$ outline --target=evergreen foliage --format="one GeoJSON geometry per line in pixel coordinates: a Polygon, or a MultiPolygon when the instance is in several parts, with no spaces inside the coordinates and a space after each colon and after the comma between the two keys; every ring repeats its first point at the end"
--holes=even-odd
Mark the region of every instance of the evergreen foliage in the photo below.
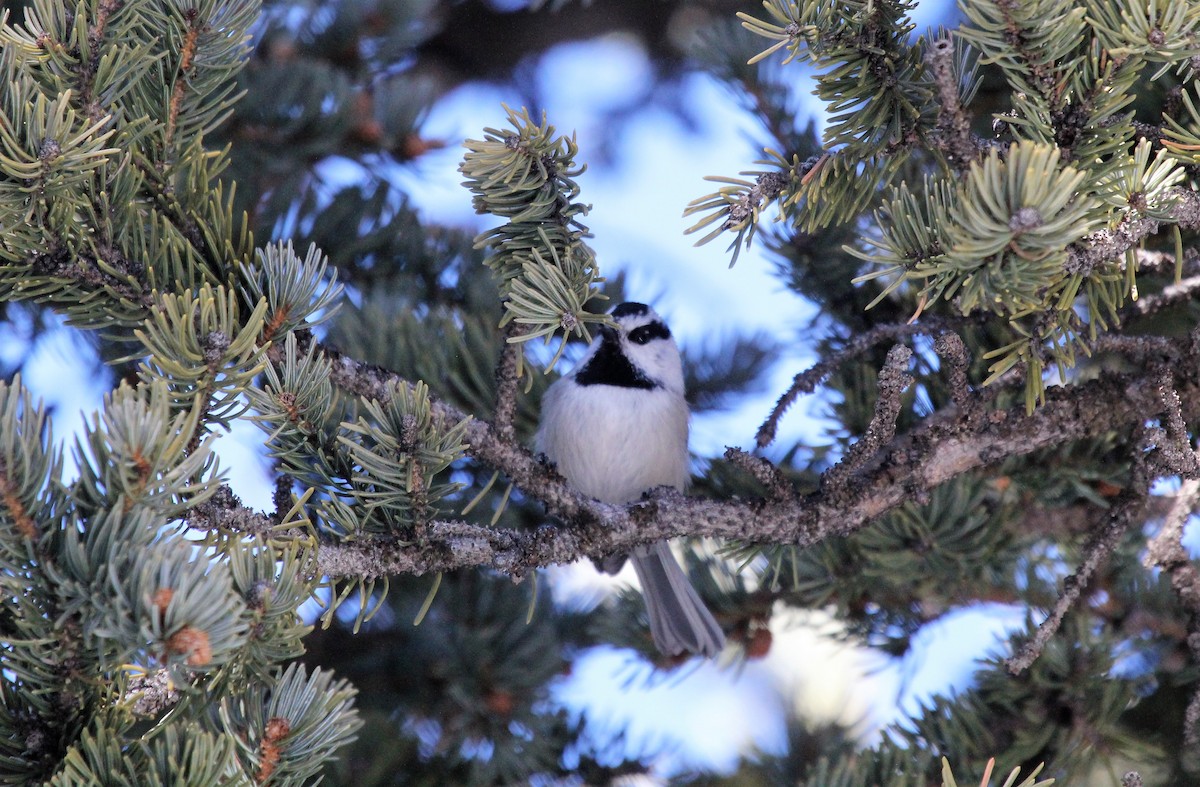
{"type": "MultiPolygon", "coordinates": [[[[900,656],[928,623],[984,601],[1020,605],[1030,625],[980,667],[969,690],[929,702],[867,747],[846,727],[790,717],[788,752],[748,754],[733,774],[682,774],[694,784],[918,785],[996,778],[1007,787],[1065,784],[1193,784],[1200,776],[1200,581],[1182,533],[1200,498],[1200,467],[1190,435],[1200,411],[1199,309],[1200,5],[1164,0],[961,0],[959,26],[917,35],[905,0],[766,0],[759,15],[664,2],[696,25],[686,52],[656,51],[666,83],[695,66],[722,80],[763,124],[764,159],[685,207],[704,243],[728,233],[733,262],[756,236],[772,253],[782,280],[821,312],[797,337],[740,336],[686,349],[693,413],[757,386],[786,341],[810,347],[818,362],[798,376],[757,434],[758,452],[704,458],[691,496],[661,493],[625,509],[584,499],[527,449],[540,397],[568,343],[586,340],[623,289],[591,250],[580,181],[590,142],[559,133],[542,113],[497,107],[508,123],[465,142],[463,199],[499,222],[481,235],[428,224],[384,173],[445,144],[422,135],[424,112],[449,87],[421,66],[477,5],[369,0],[307,5],[275,0],[31,0],[0,15],[0,298],[6,318],[84,334],[112,389],[67,448],[15,372],[0,391],[0,784],[618,784],[653,756],[554,705],[551,687],[589,647],[615,644],[670,672],[681,665],[655,654],[637,596],[628,592],[584,612],[557,606],[539,570],[680,535],[689,574],[729,634],[731,663],[762,658],[785,610],[823,609],[850,641],[900,656]],[[272,511],[253,512],[232,495],[213,450],[224,433],[246,421],[259,425],[275,482],[272,511]],[[823,444],[774,446],[778,423],[795,400],[820,388],[829,426],[823,444]],[[796,116],[795,87],[807,67],[828,115],[820,138],[796,116]],[[332,162],[362,170],[361,183],[334,188],[323,174],[332,162]]],[[[589,12],[570,3],[531,4],[528,27],[589,12]]]]}

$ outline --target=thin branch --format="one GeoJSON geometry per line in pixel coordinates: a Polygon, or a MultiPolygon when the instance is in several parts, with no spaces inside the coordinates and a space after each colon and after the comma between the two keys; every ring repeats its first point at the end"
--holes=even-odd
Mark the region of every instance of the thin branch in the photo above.
{"type": "Polygon", "coordinates": [[[843,488],[854,473],[879,452],[880,448],[895,436],[896,422],[902,406],[902,395],[914,381],[906,369],[912,356],[912,350],[903,345],[895,345],[888,353],[885,364],[879,375],[877,387],[877,397],[873,415],[863,436],[851,446],[840,461],[823,475],[822,487],[831,491],[843,488]]]}
{"type": "Polygon", "coordinates": [[[1142,561],[1146,567],[1155,567],[1169,573],[1172,587],[1185,608],[1196,618],[1200,613],[1200,576],[1183,546],[1183,526],[1200,502],[1200,479],[1188,479],[1182,483],[1163,522],[1163,526],[1147,545],[1146,556],[1142,561]]]}
{"type": "Polygon", "coordinates": [[[1179,282],[1168,285],[1161,292],[1151,295],[1144,296],[1129,304],[1122,312],[1122,319],[1150,316],[1170,306],[1191,300],[1200,292],[1200,274],[1183,279],[1179,282]]]}
{"type": "MultiPolygon", "coordinates": [[[[1063,268],[1069,273],[1087,274],[1103,263],[1123,256],[1126,252],[1139,246],[1144,239],[1158,232],[1160,225],[1159,221],[1147,218],[1138,218],[1122,222],[1113,230],[1102,230],[1088,236],[1081,242],[1068,248],[1068,259],[1063,268]]],[[[1170,212],[1171,218],[1183,228],[1192,229],[1200,227],[1200,193],[1182,188],[1173,188],[1170,194],[1176,201],[1170,212]]]]}
{"type": "Polygon", "coordinates": [[[968,381],[967,373],[970,363],[970,357],[961,337],[949,331],[945,331],[938,336],[934,344],[934,350],[943,361],[946,371],[952,400],[965,419],[972,420],[977,417],[980,409],[978,397],[974,396],[968,381]]]}
{"type": "MultiPolygon", "coordinates": [[[[1011,674],[1019,674],[1031,666],[1060,625],[1064,616],[1076,603],[1100,564],[1111,554],[1121,536],[1144,511],[1150,484],[1154,476],[1163,472],[1178,473],[1183,469],[1195,474],[1198,461],[1187,440],[1182,402],[1172,384],[1172,375],[1168,367],[1160,366],[1147,376],[1153,380],[1164,428],[1148,428],[1139,423],[1135,428],[1141,435],[1134,449],[1131,488],[1122,493],[1110,511],[1103,529],[1094,532],[1084,551],[1084,558],[1076,572],[1065,578],[1062,591],[1053,609],[1031,639],[1016,653],[1005,662],[1011,674]],[[1179,457],[1179,441],[1185,444],[1186,459],[1179,457]],[[1157,449],[1151,454],[1146,450],[1151,447],[1157,449]]],[[[1173,511],[1167,518],[1170,525],[1175,515],[1173,511]]],[[[1177,532],[1182,533],[1181,521],[1177,532]]]]}
{"type": "Polygon", "coordinates": [[[103,108],[95,98],[95,78],[100,62],[106,29],[111,15],[121,9],[122,3],[118,0],[102,0],[96,5],[95,22],[88,27],[86,51],[82,52],[77,74],[78,101],[91,121],[96,122],[102,119],[105,113],[103,108]]]}
{"type": "MultiPolygon", "coordinates": [[[[824,489],[795,499],[758,501],[691,499],[673,490],[656,490],[648,499],[626,506],[612,506],[589,499],[572,489],[552,468],[536,460],[524,447],[499,439],[489,423],[475,419],[467,425],[468,454],[505,472],[525,495],[542,502],[549,513],[564,523],[529,531],[499,531],[458,522],[431,522],[427,538],[416,544],[344,544],[342,555],[365,551],[375,565],[403,570],[445,570],[479,564],[510,573],[590,555],[612,554],[680,535],[736,538],[743,541],[808,546],[829,537],[855,532],[896,506],[959,475],[1046,448],[1115,432],[1128,432],[1161,407],[1159,380],[1113,374],[1087,383],[1051,389],[1046,403],[1030,415],[1021,408],[992,411],[977,424],[966,424],[955,411],[952,418],[928,417],[924,425],[878,449],[876,460],[863,464],[840,490],[824,489]],[[386,563],[374,558],[376,548],[386,553],[386,563]]],[[[333,361],[333,382],[355,393],[387,395],[390,386],[409,383],[381,369],[348,358],[329,348],[322,348],[333,361]]],[[[1180,375],[1176,388],[1185,420],[1200,416],[1200,381],[1193,372],[1197,364],[1175,363],[1180,375]]],[[[444,402],[434,402],[433,408],[451,422],[466,416],[444,402]]],[[[1176,340],[1176,358],[1185,358],[1190,339],[1176,340]]]]}
{"type": "Polygon", "coordinates": [[[188,513],[186,521],[189,527],[202,531],[216,531],[221,530],[268,537],[275,533],[279,522],[272,516],[256,512],[242,504],[241,500],[226,485],[222,485],[213,496],[204,502],[193,507],[188,513]]]}
{"type": "Polygon", "coordinates": [[[754,456],[736,447],[727,447],[723,457],[732,464],[754,478],[766,488],[769,497],[773,499],[786,499],[794,496],[794,487],[784,474],[771,462],[764,458],[754,456]]]}
{"type": "MultiPolygon", "coordinates": [[[[1160,531],[1149,541],[1144,566],[1161,568],[1169,577],[1172,588],[1189,615],[1187,642],[1195,664],[1200,664],[1200,574],[1182,543],[1184,524],[1200,502],[1200,479],[1190,478],[1183,481],[1160,531]]],[[[1195,689],[1185,710],[1184,739],[1189,746],[1200,746],[1200,689],[1195,689]]]]}
{"type": "Polygon", "coordinates": [[[1192,478],[1183,481],[1179,490],[1159,532],[1148,543],[1148,549],[1144,559],[1144,566],[1160,568],[1170,574],[1173,587],[1186,608],[1194,615],[1200,615],[1200,577],[1182,543],[1184,524],[1200,502],[1200,479],[1192,478]]]}
{"type": "MultiPolygon", "coordinates": [[[[20,265],[28,268],[33,275],[52,277],[72,281],[92,291],[105,290],[116,300],[126,302],[148,310],[154,307],[154,297],[142,287],[133,287],[128,280],[113,275],[105,271],[96,257],[82,250],[70,254],[63,248],[56,250],[35,255],[23,260],[20,265]]],[[[143,267],[114,250],[104,261],[108,267],[127,272],[142,285],[143,267]]]]}
{"type": "Polygon", "coordinates": [[[515,340],[526,331],[524,327],[511,322],[505,333],[505,342],[495,371],[496,387],[496,395],[494,419],[495,431],[500,439],[511,441],[515,440],[514,420],[517,406],[518,380],[522,364],[523,344],[515,340]]]}
{"type": "Polygon", "coordinates": [[[961,103],[959,92],[959,81],[954,69],[954,44],[948,36],[934,40],[930,45],[926,57],[939,97],[936,127],[938,133],[933,141],[955,170],[964,171],[978,157],[979,149],[970,131],[970,121],[961,103]]]}
{"type": "MultiPolygon", "coordinates": [[[[1188,746],[1193,747],[1200,745],[1200,689],[1193,693],[1185,710],[1184,727],[1184,741],[1188,746]]],[[[1189,642],[1194,638],[1200,638],[1200,633],[1194,630],[1189,633],[1189,642]]],[[[1192,648],[1193,658],[1197,658],[1197,652],[1200,648],[1192,648]]]]}
{"type": "Polygon", "coordinates": [[[1165,251],[1140,248],[1135,250],[1137,272],[1153,272],[1174,271],[1176,264],[1175,255],[1165,251]]]}
{"type": "Polygon", "coordinates": [[[1192,447],[1182,412],[1182,404],[1174,385],[1174,376],[1169,367],[1162,367],[1159,373],[1159,394],[1163,412],[1162,423],[1166,439],[1157,443],[1157,459],[1165,469],[1187,479],[1200,477],[1200,464],[1192,447]]]}
{"type": "Polygon", "coordinates": [[[1141,513],[1145,498],[1143,494],[1127,490],[1110,510],[1104,526],[1094,533],[1084,550],[1084,558],[1075,572],[1064,579],[1062,591],[1052,610],[1030,639],[1012,656],[1005,661],[1006,668],[1014,675],[1019,675],[1034,663],[1058,629],[1067,612],[1076,604],[1099,566],[1114,550],[1121,536],[1131,525],[1137,515],[1141,513]]]}
{"type": "Polygon", "coordinates": [[[293,487],[295,482],[293,478],[285,473],[276,473],[272,501],[274,509],[271,515],[272,521],[276,524],[282,523],[287,514],[291,510],[293,503],[293,487]]]}
{"type": "MultiPolygon", "coordinates": [[[[579,518],[584,519],[595,518],[590,512],[588,499],[571,488],[553,467],[537,460],[528,449],[514,442],[501,439],[491,423],[470,416],[441,400],[433,399],[430,406],[434,416],[450,424],[470,419],[466,426],[465,438],[468,455],[506,473],[521,490],[538,498],[556,515],[569,519],[579,518]]],[[[412,387],[412,383],[381,367],[356,360],[327,345],[320,345],[320,351],[332,362],[331,379],[334,384],[351,393],[381,402],[389,401],[396,386],[412,387]]],[[[300,351],[305,352],[312,336],[299,336],[300,351]]]]}
{"type": "Polygon", "coordinates": [[[1131,362],[1151,368],[1160,367],[1165,363],[1178,357],[1178,345],[1172,339],[1149,335],[1133,335],[1110,333],[1101,333],[1090,345],[1091,352],[1108,352],[1123,355],[1131,362]]]}
{"type": "MultiPolygon", "coordinates": [[[[528,531],[500,530],[458,521],[432,521],[419,540],[408,542],[377,537],[365,541],[321,544],[317,569],[331,577],[371,577],[400,573],[422,573],[482,565],[518,578],[536,567],[619,553],[682,534],[807,547],[829,537],[853,533],[900,504],[962,474],[1046,448],[1115,432],[1128,432],[1161,407],[1160,379],[1113,374],[1085,383],[1049,391],[1047,402],[1030,415],[1021,408],[988,411],[988,417],[970,425],[954,410],[929,416],[922,426],[881,446],[875,459],[855,471],[843,487],[785,499],[720,501],[686,497],[677,490],[661,488],[627,507],[604,504],[576,493],[553,469],[539,462],[523,447],[499,439],[490,424],[476,419],[467,425],[470,455],[507,473],[524,494],[543,503],[549,514],[563,521],[528,531]]],[[[230,496],[219,495],[193,512],[192,526],[281,535],[276,520],[243,508],[230,496]]],[[[410,384],[382,369],[347,358],[331,348],[321,348],[333,362],[333,382],[355,393],[386,396],[393,386],[410,384]]],[[[1186,421],[1200,416],[1200,386],[1194,362],[1175,362],[1180,410],[1186,421]]],[[[1089,576],[1121,522],[1111,521],[1081,574],[1089,576]]],[[[466,416],[441,401],[432,407],[451,422],[466,416]]],[[[1176,359],[1186,358],[1191,339],[1176,339],[1176,359]]]]}
{"type": "Polygon", "coordinates": [[[934,333],[945,330],[949,326],[946,321],[928,316],[920,323],[891,324],[878,326],[847,341],[845,345],[813,366],[795,376],[791,386],[779,399],[769,415],[759,428],[756,437],[757,446],[761,449],[770,445],[776,437],[779,421],[799,396],[811,393],[831,374],[844,363],[864,354],[883,342],[896,340],[914,335],[934,333]]]}
{"type": "Polygon", "coordinates": [[[176,73],[171,97],[168,107],[168,114],[165,131],[165,143],[169,146],[172,142],[178,119],[183,106],[183,101],[188,85],[188,81],[198,47],[200,31],[206,20],[202,20],[197,9],[192,8],[183,12],[189,24],[180,51],[180,63],[176,73]]]}
{"type": "Polygon", "coordinates": [[[18,484],[14,483],[9,473],[8,467],[4,460],[0,458],[0,502],[17,532],[29,542],[36,543],[40,535],[40,531],[36,519],[30,515],[28,510],[21,498],[21,490],[18,484]]]}

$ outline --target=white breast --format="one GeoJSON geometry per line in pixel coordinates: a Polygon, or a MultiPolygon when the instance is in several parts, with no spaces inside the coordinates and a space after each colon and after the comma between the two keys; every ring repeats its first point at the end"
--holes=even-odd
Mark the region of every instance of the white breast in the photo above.
{"type": "Polygon", "coordinates": [[[537,449],[558,465],[559,472],[579,491],[605,502],[622,503],[638,499],[647,490],[663,485],[684,489],[689,478],[687,445],[688,411],[682,396],[660,388],[650,390],[601,385],[578,386],[567,378],[553,384],[543,397],[541,425],[537,437],[537,449]]]}

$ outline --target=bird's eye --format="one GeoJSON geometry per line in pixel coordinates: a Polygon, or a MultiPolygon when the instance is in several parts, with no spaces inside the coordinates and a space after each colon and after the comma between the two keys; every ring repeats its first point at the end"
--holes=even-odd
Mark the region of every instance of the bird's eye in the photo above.
{"type": "Polygon", "coordinates": [[[666,339],[670,337],[670,330],[661,322],[656,321],[639,327],[629,332],[628,337],[631,342],[640,345],[648,344],[652,339],[659,338],[666,339]]]}

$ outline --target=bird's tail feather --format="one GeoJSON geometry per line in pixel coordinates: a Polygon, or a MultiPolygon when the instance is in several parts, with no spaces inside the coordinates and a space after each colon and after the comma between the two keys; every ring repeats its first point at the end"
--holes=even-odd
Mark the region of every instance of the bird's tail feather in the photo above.
{"type": "Polygon", "coordinates": [[[725,640],[722,630],[691,584],[686,575],[672,554],[666,540],[650,546],[637,549],[632,556],[633,564],[642,587],[647,607],[653,639],[659,650],[668,655],[677,655],[686,651],[713,658],[722,650],[725,640]]]}

